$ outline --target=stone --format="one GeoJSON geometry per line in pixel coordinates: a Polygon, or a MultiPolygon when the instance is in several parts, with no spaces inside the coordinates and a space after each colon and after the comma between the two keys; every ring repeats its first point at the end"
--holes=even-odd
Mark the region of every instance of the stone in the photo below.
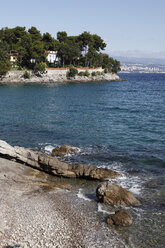
{"type": "Polygon", "coordinates": [[[127,210],[122,209],[117,211],[116,210],[115,214],[108,215],[110,216],[107,219],[107,223],[112,226],[114,225],[118,226],[122,226],[124,227],[132,225],[133,221],[131,216],[127,210]]]}
{"type": "Polygon", "coordinates": [[[135,198],[133,194],[120,186],[116,184],[113,184],[109,182],[104,182],[99,185],[98,186],[96,190],[96,194],[100,202],[102,202],[108,204],[112,206],[138,206],[140,205],[140,201],[135,198]]]}
{"type": "Polygon", "coordinates": [[[158,187],[158,184],[156,180],[152,179],[150,180],[148,180],[144,185],[148,188],[154,188],[158,187]]]}
{"type": "Polygon", "coordinates": [[[75,147],[68,145],[64,145],[59,147],[58,145],[56,148],[54,148],[51,155],[54,156],[64,156],[70,154],[72,154],[79,151],[80,150],[76,147],[75,147]]]}
{"type": "Polygon", "coordinates": [[[96,180],[103,180],[109,178],[114,178],[122,175],[117,172],[114,172],[114,171],[102,168],[98,168],[94,166],[90,165],[78,164],[77,165],[73,164],[68,164],[61,161],[56,157],[42,153],[43,152],[34,151],[26,148],[15,146],[13,147],[4,141],[0,140],[0,157],[3,157],[8,159],[13,160],[13,159],[18,162],[34,168],[56,176],[72,178],[82,178],[96,180]]]}

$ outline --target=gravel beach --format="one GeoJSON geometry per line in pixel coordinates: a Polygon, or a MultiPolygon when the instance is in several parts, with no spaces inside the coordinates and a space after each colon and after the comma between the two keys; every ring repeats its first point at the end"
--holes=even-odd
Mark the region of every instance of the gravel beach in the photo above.
{"type": "Polygon", "coordinates": [[[49,181],[49,175],[17,163],[1,158],[0,159],[0,247],[5,248],[14,248],[18,247],[29,248],[35,248],[39,247],[43,248],[47,247],[51,248],[75,248],[82,247],[86,248],[101,247],[126,247],[116,234],[110,230],[102,236],[102,230],[104,223],[95,222],[94,213],[91,217],[91,209],[92,205],[88,206],[88,202],[78,198],[72,186],[59,180],[56,182],[49,181]],[[77,202],[79,204],[73,204],[77,202]],[[105,243],[105,237],[107,241],[105,243]]]}

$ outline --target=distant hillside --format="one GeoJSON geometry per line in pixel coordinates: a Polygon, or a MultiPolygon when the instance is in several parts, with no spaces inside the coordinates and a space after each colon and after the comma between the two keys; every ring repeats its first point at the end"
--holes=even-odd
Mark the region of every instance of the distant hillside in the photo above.
{"type": "Polygon", "coordinates": [[[118,60],[122,63],[127,63],[131,64],[131,63],[135,64],[136,63],[149,65],[153,64],[152,65],[154,64],[155,65],[165,65],[165,59],[148,58],[143,58],[129,57],[117,56],[113,56],[114,58],[118,60]]]}

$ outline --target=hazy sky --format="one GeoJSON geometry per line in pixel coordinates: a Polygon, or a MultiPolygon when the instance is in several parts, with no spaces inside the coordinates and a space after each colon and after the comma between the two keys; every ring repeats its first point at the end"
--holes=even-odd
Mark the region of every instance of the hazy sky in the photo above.
{"type": "Polygon", "coordinates": [[[0,6],[1,10],[0,19],[0,28],[5,27],[25,26],[28,28],[35,25],[42,33],[47,32],[51,33],[55,38],[58,31],[66,31],[70,35],[78,35],[84,31],[88,31],[92,33],[96,33],[104,39],[107,44],[106,51],[111,53],[113,55],[136,56],[165,58],[165,0],[13,0],[0,0],[0,6]]]}

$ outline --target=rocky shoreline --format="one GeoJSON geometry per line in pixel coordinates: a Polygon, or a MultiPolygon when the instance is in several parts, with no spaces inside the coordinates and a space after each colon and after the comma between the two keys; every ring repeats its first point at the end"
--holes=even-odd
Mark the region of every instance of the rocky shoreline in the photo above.
{"type": "Polygon", "coordinates": [[[0,243],[2,248],[12,247],[29,248],[56,248],[106,248],[125,247],[124,242],[120,239],[119,235],[105,225],[104,222],[95,221],[96,214],[94,211],[94,204],[92,206],[76,197],[76,190],[70,185],[61,179],[52,181],[52,177],[44,173],[3,158],[0,158],[0,195],[1,199],[0,210],[0,243]],[[108,245],[102,243],[102,238],[105,238],[101,231],[106,232],[106,238],[108,245]],[[52,187],[47,187],[49,183],[52,187]],[[74,204],[77,200],[78,205],[74,204]]]}
{"type": "Polygon", "coordinates": [[[43,74],[39,76],[37,76],[30,71],[29,72],[30,78],[26,79],[25,80],[24,75],[25,71],[9,71],[6,75],[5,77],[1,78],[0,83],[1,84],[28,84],[35,83],[39,84],[58,83],[64,83],[77,82],[75,83],[82,82],[90,82],[109,81],[123,81],[117,74],[111,73],[107,73],[103,75],[100,75],[92,76],[92,74],[89,75],[89,77],[85,76],[76,76],[73,78],[69,78],[69,80],[66,76],[66,70],[47,70],[46,73],[43,74]]]}
{"type": "Polygon", "coordinates": [[[36,247],[81,248],[126,247],[124,243],[113,230],[113,226],[128,226],[132,225],[133,221],[132,217],[126,209],[121,208],[131,206],[137,207],[141,204],[129,191],[117,185],[103,180],[122,176],[119,173],[108,169],[100,168],[90,165],[83,165],[79,164],[75,165],[65,163],[60,161],[56,156],[64,156],[65,154],[77,152],[78,148],[65,145],[54,149],[51,155],[21,147],[11,146],[4,141],[0,140],[0,195],[1,199],[0,212],[1,219],[0,226],[0,241],[3,248],[8,247],[36,247]],[[90,182],[94,182],[97,198],[90,205],[78,202],[75,206],[77,199],[78,181],[74,185],[72,180],[88,180],[90,182]],[[95,223],[97,219],[96,204],[107,204],[116,208],[115,214],[109,214],[105,224],[105,220],[95,223]],[[97,231],[103,228],[106,230],[106,239],[108,239],[108,246],[101,241],[104,235],[102,231],[97,231]],[[98,180],[102,182],[98,185],[98,180]],[[112,229],[108,228],[108,225],[112,227],[112,229]],[[68,178],[66,182],[64,178],[68,178]]]}
{"type": "Polygon", "coordinates": [[[62,162],[55,156],[48,155],[46,154],[41,152],[35,151],[22,147],[15,146],[13,147],[4,141],[0,140],[0,156],[4,158],[7,158],[26,165],[39,170],[55,176],[70,178],[83,178],[91,180],[103,180],[107,178],[114,178],[121,175],[117,172],[108,169],[100,168],[91,165],[77,164],[69,164],[62,162]]]}

